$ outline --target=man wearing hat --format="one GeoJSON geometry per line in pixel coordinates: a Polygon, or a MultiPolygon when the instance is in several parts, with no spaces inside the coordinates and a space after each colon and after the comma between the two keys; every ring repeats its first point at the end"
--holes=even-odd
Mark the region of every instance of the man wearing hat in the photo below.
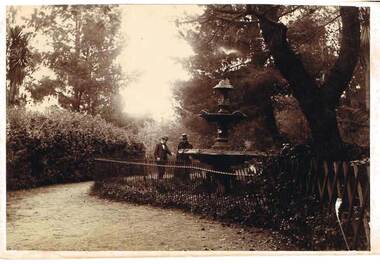
{"type": "MultiPolygon", "coordinates": [[[[169,137],[165,136],[161,138],[160,143],[157,144],[154,151],[154,156],[157,164],[160,165],[164,165],[167,163],[168,159],[168,155],[173,155],[166,144],[167,140],[168,142],[168,138],[169,137]]],[[[158,178],[161,179],[162,179],[164,174],[165,174],[165,167],[159,166],[158,167],[158,178]]]]}
{"type": "MultiPolygon", "coordinates": [[[[183,154],[183,150],[186,149],[191,149],[193,148],[192,144],[189,143],[188,138],[186,134],[182,134],[181,136],[181,140],[178,145],[178,149],[177,153],[176,162],[177,165],[185,166],[190,164],[190,160],[188,156],[184,155],[183,154]]],[[[189,170],[184,168],[183,168],[175,171],[175,177],[178,177],[184,179],[189,179],[189,170]]]]}

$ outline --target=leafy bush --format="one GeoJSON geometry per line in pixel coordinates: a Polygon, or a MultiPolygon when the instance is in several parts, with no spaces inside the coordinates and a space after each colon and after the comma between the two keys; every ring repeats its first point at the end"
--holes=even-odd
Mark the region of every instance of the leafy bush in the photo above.
{"type": "Polygon", "coordinates": [[[60,110],[52,110],[46,114],[31,112],[20,109],[9,109],[7,113],[7,126],[6,130],[7,150],[7,186],[8,190],[33,187],[48,184],[88,180],[92,178],[93,170],[93,159],[97,156],[109,156],[121,158],[127,158],[131,156],[143,155],[144,149],[142,144],[135,143],[128,136],[125,130],[118,128],[98,117],[60,110]]]}

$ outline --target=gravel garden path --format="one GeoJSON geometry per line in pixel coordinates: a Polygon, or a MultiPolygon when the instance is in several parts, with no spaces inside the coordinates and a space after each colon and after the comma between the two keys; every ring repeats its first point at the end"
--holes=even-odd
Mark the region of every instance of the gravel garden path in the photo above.
{"type": "Polygon", "coordinates": [[[278,235],[272,231],[255,228],[244,228],[204,219],[179,210],[165,209],[104,200],[90,195],[89,192],[93,182],[57,185],[7,193],[7,250],[45,250],[84,251],[115,250],[119,251],[158,250],[243,250],[258,250],[262,251],[277,250],[295,250],[279,242],[278,235]]]}

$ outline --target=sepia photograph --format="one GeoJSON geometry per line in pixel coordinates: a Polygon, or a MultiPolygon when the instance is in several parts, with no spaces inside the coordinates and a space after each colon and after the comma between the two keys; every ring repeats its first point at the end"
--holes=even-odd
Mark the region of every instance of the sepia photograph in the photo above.
{"type": "Polygon", "coordinates": [[[4,18],[5,112],[4,130],[5,156],[4,207],[4,252],[101,252],[208,252],[253,254],[257,252],[357,252],[369,254],[372,250],[370,171],[370,99],[371,95],[370,75],[372,7],[370,2],[351,1],[341,4],[332,2],[328,5],[280,3],[150,4],[86,4],[6,5],[4,18]]]}

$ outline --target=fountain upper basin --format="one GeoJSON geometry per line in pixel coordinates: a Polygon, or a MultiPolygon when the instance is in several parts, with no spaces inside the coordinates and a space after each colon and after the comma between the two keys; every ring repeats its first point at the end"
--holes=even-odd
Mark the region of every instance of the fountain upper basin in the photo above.
{"type": "Polygon", "coordinates": [[[200,114],[201,117],[210,122],[224,122],[228,123],[241,120],[247,117],[246,116],[246,115],[239,111],[235,111],[232,113],[216,112],[218,113],[210,113],[204,110],[202,110],[200,114]]]}

